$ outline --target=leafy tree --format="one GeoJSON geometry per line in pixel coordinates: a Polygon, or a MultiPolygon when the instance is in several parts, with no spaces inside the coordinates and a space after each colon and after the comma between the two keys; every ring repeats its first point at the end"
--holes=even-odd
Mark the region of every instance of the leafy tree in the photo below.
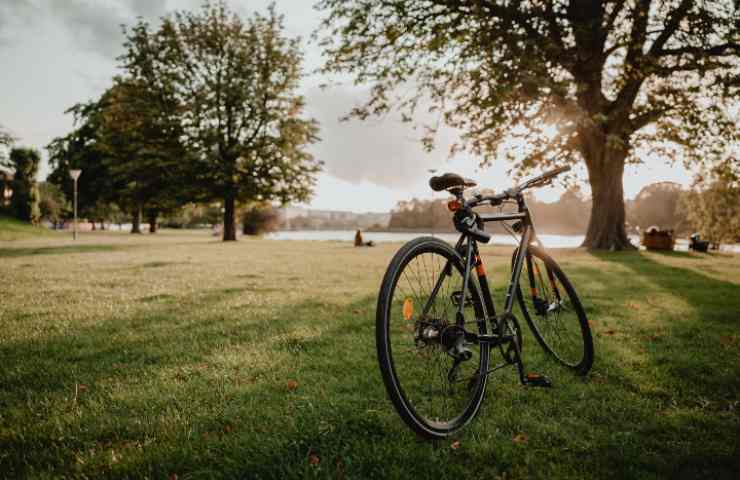
{"type": "Polygon", "coordinates": [[[100,125],[97,134],[114,186],[116,201],[123,205],[131,205],[133,209],[132,233],[140,233],[139,222],[143,212],[150,225],[150,233],[155,233],[158,216],[175,208],[190,199],[189,175],[185,169],[187,154],[180,140],[182,130],[173,115],[176,105],[159,101],[152,96],[157,94],[145,84],[120,77],[115,79],[115,85],[105,92],[98,102],[100,125]]]}
{"type": "Polygon", "coordinates": [[[678,207],[683,191],[681,185],[673,182],[660,182],[645,186],[638,194],[628,210],[628,219],[631,224],[642,229],[655,225],[665,229],[679,230],[686,227],[686,216],[678,207]]]}
{"type": "Polygon", "coordinates": [[[78,215],[83,218],[87,217],[95,218],[95,210],[99,208],[101,202],[110,203],[113,198],[114,190],[110,171],[105,161],[105,154],[98,139],[100,124],[99,108],[95,101],[76,105],[66,112],[74,115],[76,129],[65,136],[56,138],[46,147],[49,154],[49,160],[52,170],[46,181],[58,186],[70,203],[73,202],[74,181],[69,176],[70,169],[81,169],[82,173],[77,183],[78,191],[78,215]]]}
{"type": "Polygon", "coordinates": [[[20,220],[36,224],[40,221],[39,198],[39,191],[36,181],[41,157],[37,151],[30,148],[13,148],[10,153],[8,165],[13,169],[14,176],[11,185],[13,193],[11,199],[11,211],[14,217],[20,220]]]}
{"type": "Polygon", "coordinates": [[[352,75],[357,83],[373,85],[369,99],[350,113],[359,118],[385,113],[396,103],[408,118],[418,105],[429,102],[442,121],[463,132],[461,143],[452,150],[467,149],[489,163],[504,150],[515,161],[518,172],[583,161],[587,169],[593,197],[592,209],[584,246],[597,249],[633,248],[626,235],[622,179],[625,165],[640,162],[652,155],[674,156],[690,162],[713,157],[738,135],[736,119],[729,118],[726,107],[738,99],[739,3],[722,0],[534,0],[530,1],[426,0],[321,0],[318,7],[325,12],[322,43],[328,58],[323,72],[352,75]]]}
{"type": "Polygon", "coordinates": [[[740,238],[740,159],[733,155],[729,157],[710,168],[707,174],[698,177],[695,182],[694,189],[683,196],[680,203],[681,208],[686,212],[689,220],[704,238],[717,245],[724,242],[737,242],[740,238]]]}
{"type": "Polygon", "coordinates": [[[127,52],[123,57],[124,66],[133,81],[144,83],[157,91],[160,102],[178,105],[177,117],[182,127],[185,147],[196,154],[193,160],[193,181],[207,189],[209,199],[221,199],[224,207],[223,240],[236,240],[235,208],[237,201],[304,201],[310,196],[320,164],[304,148],[318,139],[316,121],[300,118],[305,102],[297,92],[302,58],[299,48],[299,39],[287,39],[283,33],[283,21],[272,6],[266,16],[256,15],[245,22],[229,10],[223,2],[207,2],[199,12],[182,11],[164,19],[156,33],[142,20],[128,32],[127,52]]]}
{"type": "Polygon", "coordinates": [[[132,215],[132,233],[140,233],[141,216],[145,209],[154,224],[159,213],[175,207],[184,195],[181,161],[185,154],[179,142],[177,125],[163,123],[162,119],[167,120],[167,112],[159,103],[155,109],[146,87],[117,77],[114,85],[96,100],[78,104],[67,111],[75,115],[76,129],[65,137],[56,139],[48,147],[53,170],[50,179],[61,187],[70,199],[72,194],[72,182],[68,177],[69,168],[81,168],[84,174],[78,184],[80,214],[103,224],[106,217],[111,214],[114,202],[124,207],[132,215]]]}
{"type": "Polygon", "coordinates": [[[63,221],[67,214],[71,209],[70,203],[68,202],[60,188],[54,184],[47,181],[39,183],[39,188],[40,200],[39,205],[41,218],[51,222],[55,227],[63,221]]]}

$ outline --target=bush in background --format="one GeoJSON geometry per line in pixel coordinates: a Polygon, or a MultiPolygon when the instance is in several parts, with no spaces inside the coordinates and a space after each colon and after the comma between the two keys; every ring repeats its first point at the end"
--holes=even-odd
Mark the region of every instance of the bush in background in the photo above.
{"type": "Polygon", "coordinates": [[[280,222],[278,211],[270,205],[254,205],[243,211],[242,218],[242,232],[246,235],[260,235],[277,230],[280,222]]]}

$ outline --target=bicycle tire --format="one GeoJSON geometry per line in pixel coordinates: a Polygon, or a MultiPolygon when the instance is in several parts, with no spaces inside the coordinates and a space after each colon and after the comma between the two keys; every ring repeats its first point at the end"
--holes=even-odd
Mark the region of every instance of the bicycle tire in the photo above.
{"type": "MultiPolygon", "coordinates": [[[[378,360],[383,381],[392,404],[405,423],[417,434],[427,439],[438,440],[448,437],[467,425],[478,413],[486,390],[487,375],[479,372],[488,372],[490,348],[486,343],[473,346],[477,349],[477,370],[465,387],[469,396],[460,412],[447,419],[431,418],[420,411],[419,398],[410,398],[409,389],[418,379],[414,376],[399,375],[399,358],[406,355],[397,342],[406,342],[401,333],[395,334],[390,321],[400,316],[394,314],[394,295],[398,292],[402,293],[398,283],[407,268],[411,270],[412,262],[426,254],[436,255],[451,263],[449,278],[456,277],[461,281],[464,276],[463,259],[449,244],[433,237],[421,237],[405,244],[392,259],[382,281],[376,311],[376,341],[378,360]]],[[[478,285],[471,273],[469,281],[469,293],[473,311],[477,321],[479,334],[486,334],[486,312],[478,285]]],[[[414,336],[418,335],[418,324],[423,321],[417,319],[414,323],[414,336]]],[[[449,392],[463,389],[449,382],[449,392]]],[[[430,364],[410,368],[432,369],[434,365],[430,364]]],[[[418,351],[407,356],[424,358],[418,351]]],[[[440,342],[438,353],[446,356],[440,342]]],[[[438,293],[433,302],[444,296],[438,293]]],[[[436,355],[432,344],[431,355],[436,355]]],[[[415,342],[414,348],[420,349],[415,342]]],[[[404,318],[406,304],[404,300],[404,318]]]]}
{"type": "MultiPolygon", "coordinates": [[[[518,302],[523,315],[536,340],[545,351],[561,364],[581,375],[586,375],[591,369],[594,359],[593,339],[588,321],[581,302],[572,284],[558,264],[543,250],[534,246],[529,246],[516,291],[518,302]],[[553,297],[557,296],[553,285],[557,286],[558,281],[567,297],[568,301],[558,299],[557,316],[554,321],[550,312],[542,312],[542,308],[538,311],[531,293],[547,289],[546,282],[551,284],[553,297]],[[571,352],[567,352],[561,332],[569,333],[571,339],[580,338],[578,344],[570,347],[571,352]],[[541,270],[537,272],[537,258],[544,264],[549,282],[542,281],[541,270]],[[529,285],[529,293],[525,296],[522,292],[521,286],[523,282],[529,285]],[[573,313],[561,321],[560,313],[568,309],[573,313]],[[535,265],[530,270],[529,265],[535,265]],[[578,328],[574,327],[577,321],[578,328]]],[[[549,306],[553,305],[554,298],[545,298],[545,304],[549,306]]],[[[516,258],[516,250],[512,258],[516,258]]]]}

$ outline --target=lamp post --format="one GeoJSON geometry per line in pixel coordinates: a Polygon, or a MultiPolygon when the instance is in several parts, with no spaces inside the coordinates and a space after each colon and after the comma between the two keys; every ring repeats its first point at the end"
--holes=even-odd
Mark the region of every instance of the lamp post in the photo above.
{"type": "Polygon", "coordinates": [[[73,239],[76,240],[77,238],[77,181],[81,173],[81,169],[74,169],[69,171],[69,176],[73,179],[74,183],[74,220],[73,235],[73,239]]]}

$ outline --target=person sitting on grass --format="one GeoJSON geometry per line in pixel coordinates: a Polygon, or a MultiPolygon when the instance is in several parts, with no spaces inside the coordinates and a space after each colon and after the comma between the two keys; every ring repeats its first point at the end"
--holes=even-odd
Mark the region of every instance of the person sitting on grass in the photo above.
{"type": "Polygon", "coordinates": [[[361,230],[357,229],[356,232],[355,236],[354,245],[356,247],[361,247],[366,246],[370,247],[374,246],[374,242],[372,241],[364,242],[362,237],[361,230]]]}

